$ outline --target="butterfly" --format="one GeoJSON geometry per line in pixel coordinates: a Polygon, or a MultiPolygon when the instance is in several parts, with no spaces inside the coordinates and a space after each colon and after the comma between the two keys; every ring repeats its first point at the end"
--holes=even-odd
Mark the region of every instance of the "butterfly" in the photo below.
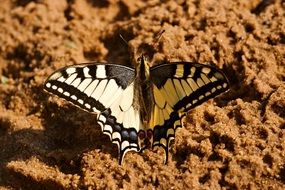
{"type": "Polygon", "coordinates": [[[229,86],[228,80],[222,71],[212,66],[189,62],[173,62],[165,63],[150,67],[146,58],[143,54],[138,60],[136,68],[116,64],[100,63],[97,62],[67,66],[56,71],[48,77],[44,84],[44,89],[49,92],[58,96],[70,102],[88,112],[97,114],[97,121],[101,128],[104,134],[108,135],[113,143],[117,144],[119,152],[119,164],[121,164],[125,154],[129,151],[134,151],[138,152],[143,150],[149,146],[153,148],[157,146],[163,147],[165,151],[165,164],[168,159],[169,144],[175,137],[176,129],[183,126],[182,118],[186,115],[187,111],[216,96],[228,90],[229,86]]]}

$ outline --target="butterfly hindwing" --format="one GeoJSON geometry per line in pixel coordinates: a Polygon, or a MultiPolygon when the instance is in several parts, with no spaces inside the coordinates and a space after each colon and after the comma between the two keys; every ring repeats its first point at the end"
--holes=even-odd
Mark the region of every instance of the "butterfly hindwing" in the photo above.
{"type": "Polygon", "coordinates": [[[140,118],[139,111],[134,109],[133,104],[133,100],[134,88],[133,83],[128,86],[116,100],[111,104],[109,108],[102,112],[98,116],[98,122],[104,134],[107,134],[110,138],[112,142],[118,145],[119,153],[120,157],[119,161],[120,165],[124,156],[128,151],[140,151],[140,148],[138,140],[138,134],[139,130],[143,128],[140,118]]]}
{"type": "Polygon", "coordinates": [[[165,148],[166,152],[166,162],[167,160],[168,146],[170,141],[175,137],[175,130],[182,125],[181,119],[185,114],[185,112],[227,90],[229,85],[227,80],[223,73],[216,68],[207,65],[203,65],[195,63],[181,62],[175,62],[170,64],[162,64],[151,68],[150,73],[151,80],[154,84],[153,88],[154,98],[154,116],[151,121],[151,128],[153,128],[153,146],[161,146],[165,148]]]}
{"type": "Polygon", "coordinates": [[[53,73],[46,81],[44,85],[44,89],[65,99],[71,102],[77,106],[87,111],[97,113],[105,110],[110,104],[110,100],[114,100],[114,96],[119,96],[122,91],[126,89],[129,84],[134,80],[134,69],[124,66],[119,65],[107,64],[94,63],[92,64],[83,64],[75,65],[63,68],[53,73]]]}
{"type": "Polygon", "coordinates": [[[47,79],[44,85],[44,89],[65,99],[79,107],[89,112],[97,113],[98,122],[104,134],[109,136],[113,143],[117,144],[119,149],[120,161],[121,162],[125,153],[130,150],[139,151],[138,139],[137,134],[141,124],[138,111],[133,108],[133,100],[134,88],[133,83],[135,75],[134,69],[129,67],[119,65],[109,64],[94,63],[92,64],[83,64],[66,67],[55,72],[47,79]]]}

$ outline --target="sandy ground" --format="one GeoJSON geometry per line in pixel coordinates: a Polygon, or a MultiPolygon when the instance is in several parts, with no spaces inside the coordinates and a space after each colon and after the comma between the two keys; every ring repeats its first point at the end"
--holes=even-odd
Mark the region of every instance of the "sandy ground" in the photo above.
{"type": "Polygon", "coordinates": [[[113,0],[98,1],[84,0],[34,0],[1,0],[0,15],[0,189],[135,189],[139,188],[152,189],[285,189],[285,20],[285,0],[239,0],[164,1],[154,0],[149,1],[113,0]],[[203,63],[210,62],[223,70],[230,80],[231,86],[230,91],[197,107],[189,112],[187,125],[178,131],[170,152],[169,164],[163,165],[163,150],[148,150],[141,154],[135,153],[128,153],[122,166],[118,165],[117,149],[100,130],[94,115],[85,112],[54,96],[51,96],[42,90],[43,81],[55,70],[66,65],[91,61],[107,61],[131,65],[131,55],[138,56],[142,49],[150,54],[154,63],[164,60],[176,61],[181,60],[203,63]],[[166,30],[156,46],[152,44],[157,33],[162,30],[166,30]],[[120,33],[129,42],[131,49],[118,37],[120,33]]]}

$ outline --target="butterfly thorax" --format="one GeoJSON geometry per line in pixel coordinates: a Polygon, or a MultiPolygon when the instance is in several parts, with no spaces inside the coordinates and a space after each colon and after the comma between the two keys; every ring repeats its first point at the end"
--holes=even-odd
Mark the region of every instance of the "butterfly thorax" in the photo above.
{"type": "Polygon", "coordinates": [[[153,111],[153,98],[152,85],[150,79],[150,67],[144,55],[142,55],[138,60],[138,64],[136,68],[136,73],[134,85],[135,85],[134,90],[134,108],[140,111],[141,119],[143,123],[148,124],[150,120],[152,109],[153,111]]]}

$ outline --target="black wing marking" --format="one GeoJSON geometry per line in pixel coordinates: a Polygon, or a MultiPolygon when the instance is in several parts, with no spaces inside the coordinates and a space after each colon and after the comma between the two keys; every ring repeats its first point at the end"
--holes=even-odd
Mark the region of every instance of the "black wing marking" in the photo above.
{"type": "Polygon", "coordinates": [[[177,128],[182,126],[181,121],[182,118],[189,109],[193,108],[223,92],[225,92],[229,87],[228,81],[225,75],[218,69],[207,65],[203,65],[195,63],[183,62],[176,62],[169,64],[164,64],[152,67],[150,72],[151,80],[154,84],[153,89],[155,104],[153,111],[154,115],[150,122],[153,129],[153,147],[158,146],[162,146],[166,152],[166,163],[168,158],[168,149],[169,143],[175,136],[175,132],[177,128]]]}
{"type": "Polygon", "coordinates": [[[53,73],[46,81],[44,85],[44,89],[65,99],[79,107],[89,112],[93,112],[98,114],[98,122],[104,134],[107,134],[110,138],[112,142],[118,145],[121,164],[124,154],[130,150],[139,151],[138,137],[137,134],[141,127],[141,124],[139,114],[133,107],[133,96],[134,92],[133,87],[133,83],[135,75],[134,69],[129,67],[119,65],[109,64],[94,63],[92,64],[85,64],[75,65],[63,68],[53,73]]]}

